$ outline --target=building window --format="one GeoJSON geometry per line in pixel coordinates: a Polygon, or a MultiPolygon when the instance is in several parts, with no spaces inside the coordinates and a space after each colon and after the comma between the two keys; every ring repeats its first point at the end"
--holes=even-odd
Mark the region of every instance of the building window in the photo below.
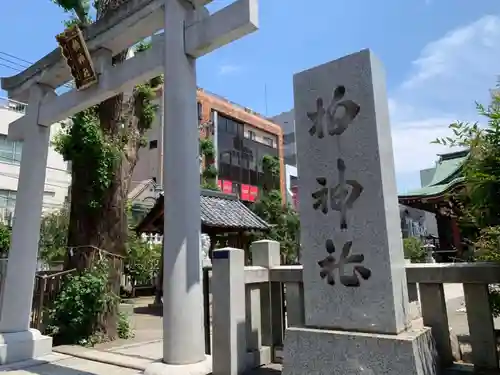
{"type": "Polygon", "coordinates": [[[203,117],[203,112],[202,114],[203,108],[203,106],[201,102],[197,102],[197,108],[198,120],[201,121],[203,117]]]}
{"type": "Polygon", "coordinates": [[[243,123],[242,123],[231,118],[225,116],[218,113],[218,131],[224,133],[236,135],[242,137],[243,137],[243,123]]]}
{"type": "Polygon", "coordinates": [[[8,190],[0,190],[0,209],[14,209],[16,200],[16,191],[8,190]]]}
{"type": "Polygon", "coordinates": [[[263,139],[263,143],[265,143],[267,145],[271,147],[274,147],[274,140],[272,138],[264,136],[263,139]]]}
{"type": "Polygon", "coordinates": [[[251,140],[255,140],[256,138],[256,133],[253,131],[249,130],[247,133],[247,137],[245,137],[251,140]]]}
{"type": "Polygon", "coordinates": [[[295,133],[289,133],[284,135],[283,140],[284,145],[291,144],[295,143],[295,133]]]}
{"type": "Polygon", "coordinates": [[[150,141],[149,144],[149,149],[156,149],[158,146],[158,141],[156,140],[152,140],[154,141],[150,141]]]}
{"type": "Polygon", "coordinates": [[[6,135],[0,133],[0,162],[19,164],[21,160],[22,148],[22,142],[16,141],[12,141],[8,140],[6,135]]]}

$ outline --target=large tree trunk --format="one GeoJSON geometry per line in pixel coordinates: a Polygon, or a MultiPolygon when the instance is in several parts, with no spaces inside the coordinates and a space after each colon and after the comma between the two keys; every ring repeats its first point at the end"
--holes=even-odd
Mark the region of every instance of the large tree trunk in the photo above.
{"type": "MultiPolygon", "coordinates": [[[[104,133],[114,139],[122,136],[122,124],[126,124],[128,133],[132,135],[124,148],[121,161],[116,164],[111,184],[100,200],[100,207],[89,209],[89,202],[93,199],[92,191],[89,187],[91,179],[88,173],[89,165],[72,163],[71,207],[68,235],[68,246],[71,250],[68,255],[66,269],[77,268],[80,272],[89,267],[95,258],[93,255],[103,255],[97,248],[116,255],[124,256],[128,230],[127,213],[127,198],[132,173],[137,161],[137,153],[140,146],[140,140],[137,122],[133,115],[134,107],[132,100],[124,100],[124,95],[120,94],[105,101],[98,106],[98,114],[101,128],[104,133]]],[[[118,312],[117,307],[111,311],[106,312],[100,320],[101,329],[107,338],[112,339],[117,338],[117,322],[118,312]]],[[[104,17],[107,11],[114,9],[122,4],[125,0],[108,0],[98,2],[97,19],[104,17]]],[[[118,263],[114,262],[110,276],[110,285],[118,294],[121,271],[117,273],[118,263]]],[[[114,65],[122,63],[126,59],[127,51],[123,51],[112,59],[114,65]]],[[[117,260],[111,254],[108,259],[117,260]]]]}

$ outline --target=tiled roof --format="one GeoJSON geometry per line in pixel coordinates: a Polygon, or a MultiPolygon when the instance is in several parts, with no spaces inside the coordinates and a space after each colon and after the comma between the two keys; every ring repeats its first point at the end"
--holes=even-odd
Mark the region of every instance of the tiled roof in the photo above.
{"type": "Polygon", "coordinates": [[[200,197],[201,219],[202,223],[208,226],[218,227],[237,228],[260,229],[268,229],[268,224],[255,214],[234,196],[217,192],[203,190],[200,197]]]}
{"type": "MultiPolygon", "coordinates": [[[[236,195],[201,189],[200,196],[201,224],[207,227],[246,230],[269,230],[269,225],[255,214],[239,200],[236,195]]],[[[157,232],[161,233],[163,229],[163,222],[164,200],[162,192],[155,205],[137,227],[136,230],[140,232],[157,232]]]]}

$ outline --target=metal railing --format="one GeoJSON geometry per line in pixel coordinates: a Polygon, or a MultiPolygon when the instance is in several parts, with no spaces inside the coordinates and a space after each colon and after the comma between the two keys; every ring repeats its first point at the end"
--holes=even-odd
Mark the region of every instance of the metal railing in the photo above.
{"type": "Polygon", "coordinates": [[[23,114],[25,114],[27,109],[27,104],[23,103],[10,99],[2,97],[0,97],[0,108],[6,109],[23,114]]]}

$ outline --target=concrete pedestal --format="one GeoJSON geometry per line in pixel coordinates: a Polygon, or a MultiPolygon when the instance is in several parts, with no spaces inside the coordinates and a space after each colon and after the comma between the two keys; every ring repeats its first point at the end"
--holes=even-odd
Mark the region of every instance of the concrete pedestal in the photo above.
{"type": "Polygon", "coordinates": [[[283,375],[329,375],[333,374],[346,375],[437,375],[437,356],[430,328],[425,328],[409,330],[397,335],[375,334],[293,327],[286,331],[284,346],[283,375]]]}
{"type": "Polygon", "coordinates": [[[51,354],[52,348],[52,337],[44,336],[37,330],[31,328],[30,330],[18,332],[0,334],[0,365],[14,363],[44,356],[51,354]]]}
{"type": "Polygon", "coordinates": [[[145,375],[206,375],[212,373],[212,360],[211,356],[206,356],[205,360],[200,362],[184,365],[173,365],[165,363],[159,362],[151,364],[144,372],[145,375]]]}

